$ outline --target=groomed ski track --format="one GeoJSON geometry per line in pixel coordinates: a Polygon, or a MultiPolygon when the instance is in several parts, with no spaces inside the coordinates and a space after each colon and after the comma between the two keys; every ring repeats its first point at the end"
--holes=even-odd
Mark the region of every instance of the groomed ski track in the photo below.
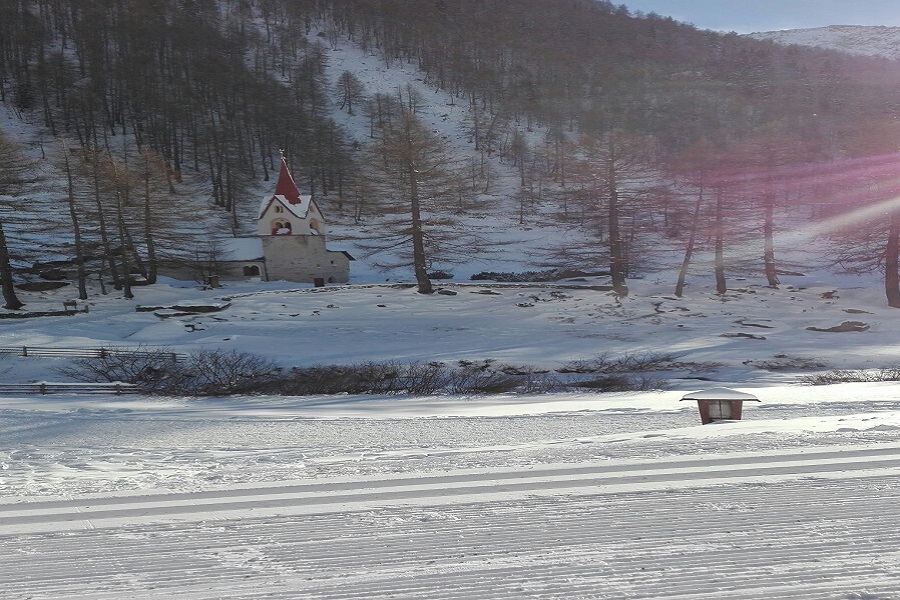
{"type": "Polygon", "coordinates": [[[888,600],[900,591],[900,444],[883,444],[803,451],[684,456],[670,459],[628,460],[364,478],[325,479],[225,487],[195,493],[112,495],[72,499],[46,499],[0,504],[0,597],[7,599],[178,599],[196,600],[270,598],[350,600],[358,598],[499,599],[532,598],[811,599],[888,600]]]}

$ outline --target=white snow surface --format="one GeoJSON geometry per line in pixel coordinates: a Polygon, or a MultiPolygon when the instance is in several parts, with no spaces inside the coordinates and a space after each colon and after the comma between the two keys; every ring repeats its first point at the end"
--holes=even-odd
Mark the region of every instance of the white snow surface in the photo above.
{"type": "MultiPolygon", "coordinates": [[[[420,295],[408,287],[372,283],[319,288],[281,282],[231,283],[214,291],[176,280],[137,289],[135,302],[98,295],[88,313],[67,317],[4,320],[0,326],[0,346],[164,345],[186,353],[203,347],[232,348],[268,356],[287,366],[392,359],[399,361],[485,359],[556,369],[568,361],[605,353],[672,352],[704,368],[660,374],[670,379],[667,389],[647,392],[433,397],[356,396],[187,398],[6,395],[0,399],[0,585],[3,599],[476,598],[480,599],[709,598],[896,598],[900,588],[896,567],[900,535],[900,385],[890,382],[804,387],[801,377],[831,368],[878,368],[895,364],[899,334],[895,310],[864,279],[838,282],[807,275],[775,289],[747,282],[720,298],[701,278],[681,300],[672,296],[670,282],[634,281],[624,299],[590,288],[594,281],[549,285],[443,284],[457,295],[420,295]],[[744,420],[701,425],[695,403],[681,400],[687,392],[725,386],[761,399],[744,405],[744,420]],[[163,318],[134,306],[180,304],[224,306],[220,312],[163,318]],[[836,333],[806,330],[809,325],[826,328],[848,319],[866,323],[866,331],[836,333]]],[[[8,356],[0,361],[0,382],[60,381],[61,359],[8,356]]]]}

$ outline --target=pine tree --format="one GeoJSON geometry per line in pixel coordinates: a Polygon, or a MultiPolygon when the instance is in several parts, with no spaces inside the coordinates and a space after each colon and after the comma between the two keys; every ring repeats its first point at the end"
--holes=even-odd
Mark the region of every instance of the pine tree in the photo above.
{"type": "Polygon", "coordinates": [[[458,218],[453,217],[449,207],[458,204],[460,195],[471,193],[462,168],[455,160],[447,144],[428,129],[405,107],[384,131],[375,146],[371,164],[373,181],[383,217],[376,236],[362,245],[374,254],[396,248],[406,248],[398,262],[378,264],[384,268],[412,267],[420,294],[434,291],[427,271],[436,262],[452,263],[465,261],[486,247],[486,240],[462,228],[458,218]]]}

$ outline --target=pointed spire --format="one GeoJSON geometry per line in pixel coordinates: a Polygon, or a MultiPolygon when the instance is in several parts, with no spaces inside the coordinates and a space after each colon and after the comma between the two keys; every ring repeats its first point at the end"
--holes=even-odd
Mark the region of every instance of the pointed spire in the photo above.
{"type": "Polygon", "coordinates": [[[284,196],[290,204],[296,204],[300,203],[300,193],[292,177],[287,165],[283,150],[280,150],[281,156],[281,164],[279,177],[276,185],[275,194],[284,196]]]}

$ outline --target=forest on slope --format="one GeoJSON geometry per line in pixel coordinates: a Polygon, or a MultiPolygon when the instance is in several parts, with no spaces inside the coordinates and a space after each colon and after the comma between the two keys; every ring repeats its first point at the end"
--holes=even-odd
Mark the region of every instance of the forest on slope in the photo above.
{"type": "MultiPolygon", "coordinates": [[[[95,271],[127,289],[132,272],[154,281],[160,263],[175,256],[188,260],[202,254],[189,232],[174,228],[186,197],[206,197],[237,233],[240,207],[256,203],[253,187],[271,178],[283,149],[299,182],[349,223],[385,215],[382,240],[368,240],[372,248],[409,247],[397,264],[408,264],[425,292],[429,270],[490,246],[465,237],[458,215],[483,207],[490,160],[516,173],[515,204],[537,207],[580,235],[544,252],[543,266],[608,269],[615,286],[624,290],[627,277],[652,268],[660,238],[685,252],[678,294],[695,249],[711,248],[719,291],[727,289],[727,269],[758,270],[774,286],[780,269],[775,240],[780,218],[819,224],[811,229],[834,237],[833,261],[849,269],[883,269],[889,305],[900,306],[897,272],[900,214],[894,207],[900,71],[895,61],[790,46],[701,30],[655,15],[640,15],[600,0],[160,0],[18,0],[0,3],[0,101],[42,129],[41,152],[68,183],[46,199],[59,202],[61,251],[74,259],[81,280],[95,271]],[[421,71],[423,84],[466,106],[474,158],[465,162],[416,118],[422,97],[411,87],[393,94],[369,93],[354,72],[327,77],[329,50],[349,41],[390,67],[410,64],[421,71]],[[360,144],[336,123],[334,114],[355,109],[370,121],[370,136],[360,144]],[[759,249],[728,254],[729,246],[759,249]]],[[[7,308],[15,308],[13,284],[34,252],[34,223],[48,220],[47,203],[29,202],[40,185],[22,151],[6,139],[0,159],[0,276],[7,308]]]]}

